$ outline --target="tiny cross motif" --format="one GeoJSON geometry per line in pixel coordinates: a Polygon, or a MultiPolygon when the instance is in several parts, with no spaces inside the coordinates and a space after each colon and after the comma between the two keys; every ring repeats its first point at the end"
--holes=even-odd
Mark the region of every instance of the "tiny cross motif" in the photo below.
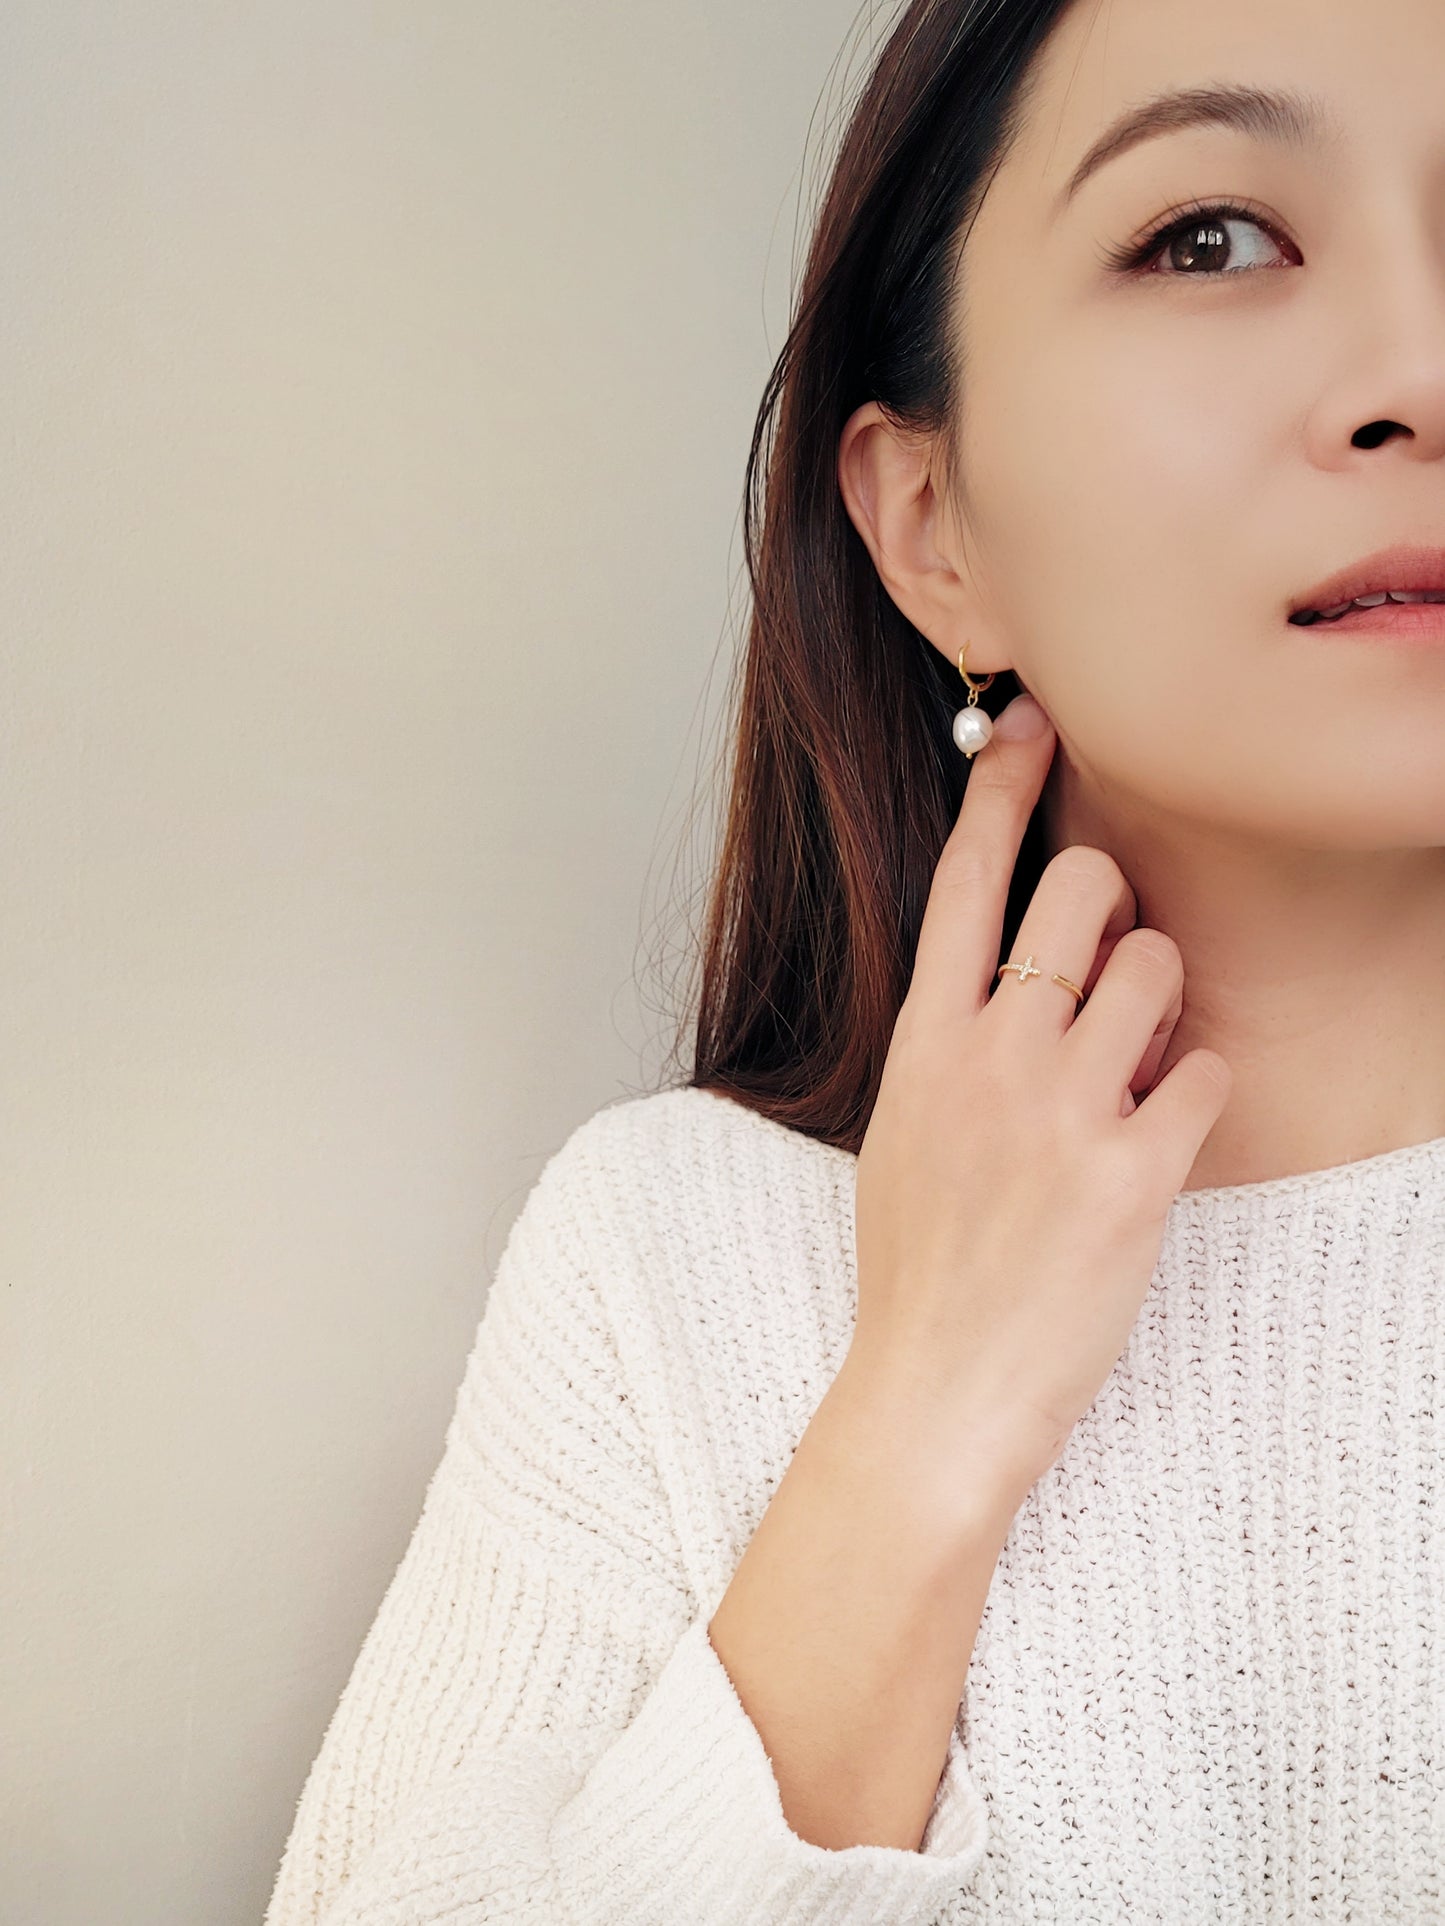
{"type": "Polygon", "coordinates": [[[1007,963],[1001,969],[1016,971],[1021,982],[1029,976],[1041,976],[1042,972],[1033,966],[1035,962],[1031,953],[1023,963],[1007,963]]]}

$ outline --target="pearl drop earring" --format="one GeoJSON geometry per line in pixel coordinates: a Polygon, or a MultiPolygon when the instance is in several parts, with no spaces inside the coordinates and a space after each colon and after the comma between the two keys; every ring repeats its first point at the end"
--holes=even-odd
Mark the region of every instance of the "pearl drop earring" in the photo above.
{"type": "Polygon", "coordinates": [[[964,664],[968,646],[966,642],[959,651],[958,662],[959,671],[969,690],[967,705],[958,711],[953,719],[952,732],[955,743],[968,760],[987,745],[992,736],[994,726],[992,718],[977,706],[979,693],[988,689],[995,677],[992,672],[982,682],[975,682],[969,675],[964,664]]]}

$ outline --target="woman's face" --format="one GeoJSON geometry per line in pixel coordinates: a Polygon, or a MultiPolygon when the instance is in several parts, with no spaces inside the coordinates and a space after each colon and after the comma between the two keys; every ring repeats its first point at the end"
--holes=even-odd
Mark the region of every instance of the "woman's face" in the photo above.
{"type": "Polygon", "coordinates": [[[1114,806],[1163,812],[1227,833],[1332,849],[1445,844],[1445,641],[1417,647],[1287,622],[1294,600],[1335,569],[1393,543],[1445,544],[1445,6],[1431,0],[1086,0],[1063,18],[1039,59],[1023,132],[990,187],[962,257],[955,322],[965,350],[959,417],[960,487],[949,552],[971,590],[970,667],[1008,662],[1053,714],[1069,765],[1114,806]],[[1103,164],[1069,197],[1074,168],[1120,112],[1166,90],[1241,86],[1316,98],[1324,126],[1290,141],[1207,124],[1146,140],[1103,164]],[[1250,214],[1223,216],[1220,244],[1191,252],[1187,231],[1130,272],[1103,263],[1191,203],[1244,202],[1250,214]]]}

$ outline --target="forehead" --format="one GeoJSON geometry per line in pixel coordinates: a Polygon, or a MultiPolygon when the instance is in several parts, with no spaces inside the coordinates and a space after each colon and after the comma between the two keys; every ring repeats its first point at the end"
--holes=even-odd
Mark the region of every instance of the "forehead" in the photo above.
{"type": "Polygon", "coordinates": [[[1059,196],[1090,146],[1128,109],[1175,90],[1248,86],[1321,103],[1320,145],[1344,146],[1353,127],[1409,125],[1412,113],[1424,127],[1445,125],[1437,78],[1445,52],[1445,6],[1434,0],[1207,0],[1077,0],[1065,9],[1031,66],[1017,138],[1000,172],[1000,186],[1023,188],[1034,198],[1059,196]]]}

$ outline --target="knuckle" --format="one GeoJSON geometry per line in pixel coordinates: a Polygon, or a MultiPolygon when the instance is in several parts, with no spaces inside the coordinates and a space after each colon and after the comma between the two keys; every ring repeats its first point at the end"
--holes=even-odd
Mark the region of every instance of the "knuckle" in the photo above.
{"type": "Polygon", "coordinates": [[[1140,980],[1151,984],[1163,977],[1183,977],[1182,955],[1176,942],[1164,932],[1148,926],[1130,930],[1121,935],[1114,947],[1113,957],[1120,959],[1121,965],[1140,980]]]}
{"type": "Polygon", "coordinates": [[[1115,890],[1123,879],[1122,871],[1113,857],[1106,851],[1096,846],[1084,844],[1072,844],[1056,852],[1045,867],[1044,875],[1057,883],[1061,882],[1075,893],[1092,899],[1095,895],[1115,890]]]}
{"type": "Polygon", "coordinates": [[[1217,1052],[1201,1048],[1196,1053],[1201,1071],[1214,1086],[1227,1094],[1232,1090],[1234,1079],[1233,1069],[1228,1060],[1217,1052]]]}
{"type": "Polygon", "coordinates": [[[1133,1147],[1116,1144],[1095,1168],[1096,1197],[1114,1215],[1129,1219],[1155,1216],[1158,1206],[1158,1183],[1150,1167],[1133,1147]]]}
{"type": "Polygon", "coordinates": [[[955,842],[951,839],[946,843],[934,877],[947,894],[968,898],[987,895],[999,880],[999,864],[992,852],[975,841],[964,839],[955,842]]]}
{"type": "Polygon", "coordinates": [[[1097,1132],[1098,1101],[1094,1090],[1065,1078],[1054,1093],[1050,1126],[1054,1167],[1063,1170],[1086,1149],[1092,1158],[1092,1145],[1097,1132]]]}

